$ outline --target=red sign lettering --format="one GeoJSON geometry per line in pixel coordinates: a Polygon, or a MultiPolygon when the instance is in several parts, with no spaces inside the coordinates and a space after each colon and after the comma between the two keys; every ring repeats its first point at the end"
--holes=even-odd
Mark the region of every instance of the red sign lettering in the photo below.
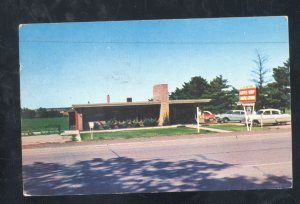
{"type": "Polygon", "coordinates": [[[240,103],[255,103],[256,101],[256,87],[253,87],[249,88],[241,88],[239,91],[239,99],[240,103]]]}

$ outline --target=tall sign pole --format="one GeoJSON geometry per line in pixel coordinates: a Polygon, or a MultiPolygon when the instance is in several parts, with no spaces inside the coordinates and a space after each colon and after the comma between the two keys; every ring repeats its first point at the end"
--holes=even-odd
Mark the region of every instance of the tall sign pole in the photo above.
{"type": "Polygon", "coordinates": [[[245,121],[247,129],[247,131],[251,131],[252,129],[253,123],[253,119],[251,115],[254,113],[255,104],[256,100],[256,87],[254,84],[253,86],[249,86],[243,87],[239,90],[239,101],[242,105],[245,113],[245,121]],[[250,120],[250,125],[249,123],[250,120]]]}
{"type": "Polygon", "coordinates": [[[88,122],[90,130],[90,135],[92,140],[93,138],[93,134],[92,129],[94,129],[94,122],[88,122]]]}
{"type": "Polygon", "coordinates": [[[197,115],[196,113],[197,121],[197,131],[199,134],[200,130],[200,114],[199,107],[197,107],[197,115]]]}

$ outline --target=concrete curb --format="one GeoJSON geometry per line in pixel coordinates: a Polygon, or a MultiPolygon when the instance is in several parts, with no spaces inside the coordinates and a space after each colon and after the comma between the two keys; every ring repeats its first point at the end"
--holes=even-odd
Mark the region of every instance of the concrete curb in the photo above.
{"type": "Polygon", "coordinates": [[[60,135],[63,136],[75,136],[76,143],[77,142],[81,142],[82,140],[81,139],[79,130],[73,130],[69,131],[63,131],[65,132],[60,135]]]}
{"type": "MultiPolygon", "coordinates": [[[[221,133],[229,133],[233,131],[231,131],[218,129],[205,127],[200,126],[200,130],[205,130],[221,133]]],[[[196,125],[186,125],[186,127],[194,128],[198,128],[197,127],[196,125]]]]}

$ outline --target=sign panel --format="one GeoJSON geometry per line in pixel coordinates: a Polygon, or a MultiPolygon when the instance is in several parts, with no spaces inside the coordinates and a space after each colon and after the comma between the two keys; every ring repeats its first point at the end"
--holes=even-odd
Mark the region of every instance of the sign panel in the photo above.
{"type": "Polygon", "coordinates": [[[252,87],[245,87],[240,89],[239,92],[239,99],[240,103],[255,103],[256,101],[256,87],[254,86],[250,86],[252,87]]]}

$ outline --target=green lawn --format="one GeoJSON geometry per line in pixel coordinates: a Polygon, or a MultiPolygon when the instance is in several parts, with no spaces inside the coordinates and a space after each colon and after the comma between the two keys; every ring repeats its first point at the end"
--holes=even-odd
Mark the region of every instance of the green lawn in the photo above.
{"type": "Polygon", "coordinates": [[[40,118],[26,119],[22,119],[21,122],[21,129],[22,133],[24,133],[30,135],[34,132],[52,133],[55,132],[55,133],[59,131],[60,128],[61,132],[63,130],[68,130],[68,117],[55,117],[53,118],[40,118]]]}
{"type": "MultiPolygon", "coordinates": [[[[128,139],[129,138],[141,138],[145,137],[166,136],[171,136],[187,134],[197,134],[197,129],[193,128],[183,127],[173,127],[169,128],[155,128],[151,129],[135,130],[120,131],[112,132],[101,132],[93,133],[93,136],[94,140],[101,139],[109,139],[124,138],[128,139]]],[[[91,140],[91,136],[90,133],[81,133],[81,139],[84,140],[91,140]]],[[[200,134],[203,134],[212,133],[211,131],[201,130],[200,134]]]]}
{"type": "MultiPolygon", "coordinates": [[[[225,130],[232,131],[247,131],[247,130],[246,126],[245,126],[241,124],[221,124],[219,125],[215,125],[209,126],[212,128],[225,130]]],[[[253,132],[254,131],[257,130],[261,130],[265,128],[266,127],[261,128],[260,126],[258,127],[252,127],[253,132]]]]}

